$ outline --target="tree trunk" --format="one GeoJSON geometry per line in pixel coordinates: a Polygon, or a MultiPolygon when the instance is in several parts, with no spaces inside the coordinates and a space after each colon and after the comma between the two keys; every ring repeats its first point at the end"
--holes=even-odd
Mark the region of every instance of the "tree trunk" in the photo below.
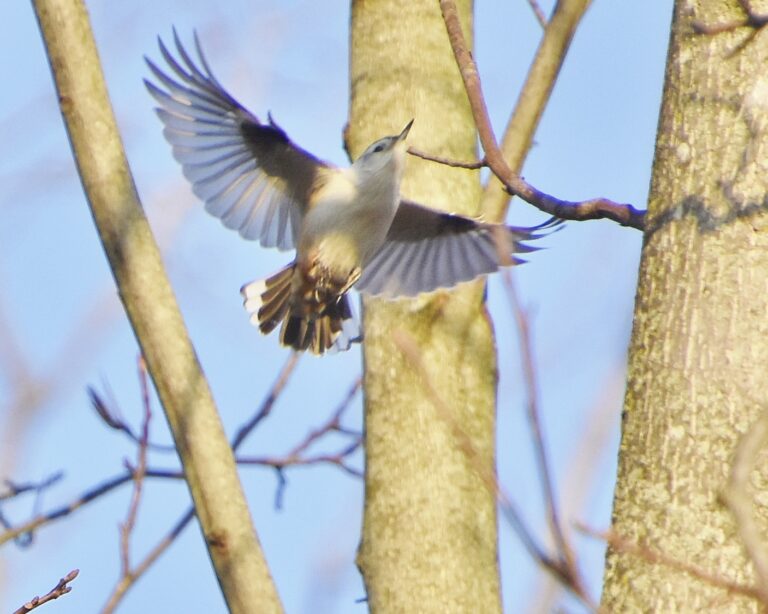
{"type": "Polygon", "coordinates": [[[88,16],[82,0],[35,0],[34,7],[46,47],[65,124],[86,196],[122,301],[168,419],[208,552],[229,611],[234,614],[282,613],[282,607],[256,535],[237,472],[234,455],[226,437],[208,385],[194,351],[162,263],[159,251],[137,195],[109,100],[88,16]]]}
{"type": "MultiPolygon", "coordinates": [[[[483,482],[494,470],[495,399],[497,375],[491,325],[484,307],[482,282],[397,303],[366,299],[364,309],[366,494],[363,535],[358,558],[372,612],[500,612],[495,498],[483,482]],[[411,339],[417,351],[409,356],[402,349],[411,339]]],[[[462,160],[475,156],[475,132],[466,96],[451,52],[437,2],[430,0],[361,0],[353,3],[351,49],[351,114],[346,143],[354,158],[374,139],[399,132],[408,120],[416,118],[408,141],[421,149],[462,160]]],[[[471,214],[476,213],[481,191],[477,172],[452,169],[410,158],[403,188],[405,196],[430,205],[471,214]]],[[[471,32],[471,1],[459,2],[466,32],[471,32]]]]}
{"type": "MultiPolygon", "coordinates": [[[[618,477],[614,503],[614,530],[622,537],[708,571],[719,578],[745,584],[754,584],[752,568],[737,532],[737,524],[721,500],[741,434],[748,431],[768,405],[768,219],[766,193],[768,170],[768,74],[765,69],[768,37],[748,27],[716,33],[696,33],[694,23],[712,27],[745,18],[736,1],[704,0],[697,3],[676,1],[658,135],[631,344],[618,477]]],[[[756,611],[758,603],[618,546],[608,550],[603,603],[612,612],[756,611]]],[[[763,502],[768,471],[764,456],[751,476],[752,487],[762,485],[763,502]]],[[[767,507],[754,506],[764,535],[767,507]]]]}

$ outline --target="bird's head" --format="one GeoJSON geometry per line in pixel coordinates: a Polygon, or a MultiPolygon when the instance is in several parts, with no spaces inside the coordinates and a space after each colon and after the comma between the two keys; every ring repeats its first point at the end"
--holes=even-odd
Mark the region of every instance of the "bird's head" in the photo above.
{"type": "Polygon", "coordinates": [[[406,138],[413,123],[412,119],[398,135],[384,137],[372,143],[354,163],[354,167],[365,175],[374,174],[389,168],[394,173],[400,174],[403,170],[407,146],[406,138]]]}

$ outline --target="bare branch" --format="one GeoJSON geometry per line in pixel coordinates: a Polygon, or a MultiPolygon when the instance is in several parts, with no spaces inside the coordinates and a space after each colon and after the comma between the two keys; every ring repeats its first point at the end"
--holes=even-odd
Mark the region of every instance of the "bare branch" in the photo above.
{"type": "MultiPolygon", "coordinates": [[[[270,414],[275,403],[284,389],[297,365],[300,354],[294,352],[288,358],[261,404],[260,408],[248,422],[239,429],[232,442],[233,451],[237,450],[256,426],[270,414]]],[[[173,543],[194,517],[194,508],[190,507],[163,538],[133,570],[129,576],[123,577],[114,592],[119,593],[121,599],[130,588],[154,563],[173,543]]],[[[334,413],[337,422],[344,410],[350,403],[360,386],[360,378],[357,378],[347,395],[334,413]]],[[[276,497],[276,507],[280,507],[281,496],[286,483],[282,468],[276,468],[279,482],[276,497]]],[[[333,462],[344,470],[354,474],[354,470],[340,462],[333,462]]],[[[319,458],[313,464],[332,461],[319,458]]],[[[107,614],[111,611],[105,609],[101,614],[107,614]]],[[[266,462],[261,464],[276,466],[272,463],[266,462]]],[[[339,432],[345,432],[339,427],[339,432]]]]}
{"type": "Polygon", "coordinates": [[[298,363],[300,357],[300,353],[292,352],[289,356],[284,365],[261,404],[259,409],[250,420],[240,427],[231,444],[233,451],[236,451],[247,437],[271,412],[275,402],[287,384],[298,363]]]}
{"type": "MultiPolygon", "coordinates": [[[[500,149],[510,168],[518,174],[529,151],[545,108],[550,98],[575,32],[591,0],[559,0],[555,5],[520,92],[500,142],[500,149]]],[[[504,219],[511,194],[495,176],[491,176],[486,183],[482,199],[481,209],[488,219],[504,219]]]]}
{"type": "MultiPolygon", "coordinates": [[[[517,327],[526,393],[526,411],[531,434],[539,479],[541,483],[550,531],[552,535],[564,568],[569,569],[573,583],[583,585],[575,561],[573,551],[562,529],[552,480],[552,476],[541,425],[538,402],[538,387],[531,340],[530,327],[527,314],[521,305],[510,269],[503,269],[503,278],[517,327]]],[[[582,586],[580,590],[586,594],[582,586]]]]}
{"type": "Polygon", "coordinates": [[[326,434],[333,431],[348,434],[353,434],[358,443],[358,447],[362,441],[362,435],[359,433],[351,433],[345,430],[341,426],[340,421],[343,414],[348,408],[361,386],[362,380],[359,376],[350,387],[342,401],[337,407],[329,419],[322,425],[308,434],[304,441],[297,445],[288,455],[296,457],[306,450],[321,437],[326,434]]]}
{"type": "MultiPolygon", "coordinates": [[[[35,515],[32,519],[18,526],[12,526],[4,517],[2,524],[8,529],[0,534],[0,546],[12,540],[18,540],[25,536],[31,536],[35,530],[70,514],[125,484],[134,480],[137,471],[128,465],[125,472],[108,479],[85,491],[78,497],[69,503],[54,509],[44,514],[35,515]]],[[[269,414],[270,409],[285,384],[296,363],[296,357],[290,357],[256,415],[263,417],[269,414]]],[[[162,470],[147,468],[144,473],[146,478],[161,479],[184,479],[184,474],[180,471],[162,470]]],[[[235,449],[239,446],[250,431],[248,427],[252,429],[259,420],[253,419],[238,432],[233,443],[235,449]]],[[[22,488],[23,492],[27,492],[41,485],[13,485],[22,488]]],[[[54,476],[42,484],[54,483],[58,477],[54,476]]]]}
{"type": "MultiPolygon", "coordinates": [[[[177,538],[194,517],[194,508],[190,507],[179,519],[168,533],[130,573],[123,576],[114,590],[114,600],[110,600],[101,614],[109,614],[135,583],[154,563],[177,538]]],[[[237,450],[248,436],[262,420],[270,415],[276,401],[287,384],[298,363],[301,354],[293,352],[286,361],[254,416],[239,429],[232,442],[233,451],[237,450]]],[[[258,464],[275,467],[278,475],[278,488],[276,494],[276,507],[280,507],[281,498],[286,483],[283,469],[288,463],[294,466],[327,463],[335,464],[348,473],[360,477],[360,472],[342,462],[344,458],[352,453],[361,444],[358,440],[336,455],[322,455],[307,459],[303,462],[284,463],[280,466],[269,460],[258,464]]],[[[361,379],[358,377],[328,422],[331,426],[328,430],[334,430],[346,434],[352,433],[340,426],[340,417],[350,404],[361,385],[361,379]]],[[[294,450],[307,448],[299,445],[294,450]]],[[[151,471],[147,470],[147,474],[152,475],[151,471]]]]}
{"type": "Polygon", "coordinates": [[[73,588],[69,585],[78,575],[80,570],[76,569],[71,571],[65,576],[61,578],[55,587],[45,595],[41,597],[37,596],[13,612],[13,614],[25,614],[48,602],[56,599],[70,592],[73,588]]]}
{"type": "Polygon", "coordinates": [[[363,473],[359,470],[344,463],[345,459],[356,451],[362,445],[362,436],[334,454],[320,454],[302,457],[302,456],[287,455],[282,457],[271,457],[267,456],[257,457],[237,457],[237,461],[239,465],[253,465],[270,466],[280,471],[288,467],[297,467],[322,464],[330,464],[338,466],[347,473],[355,477],[363,477],[363,473]]]}
{"type": "Polygon", "coordinates": [[[37,483],[33,482],[19,483],[7,479],[3,481],[7,489],[7,492],[0,492],[0,501],[11,499],[30,492],[34,492],[38,495],[55,484],[63,478],[64,473],[60,471],[53,474],[41,482],[37,483]]]}
{"type": "MultiPolygon", "coordinates": [[[[581,432],[572,434],[574,445],[565,464],[566,469],[561,480],[561,485],[558,494],[563,517],[568,524],[568,518],[577,517],[591,497],[595,482],[600,479],[599,464],[602,456],[609,452],[611,435],[617,427],[617,414],[623,395],[626,379],[626,372],[622,363],[621,368],[617,367],[598,388],[599,394],[591,408],[584,413],[581,432]]],[[[551,576],[544,576],[538,581],[539,587],[529,592],[529,607],[523,609],[532,614],[536,612],[543,614],[555,611],[562,588],[551,576]]]]}
{"type": "MultiPolygon", "coordinates": [[[[141,445],[141,436],[134,433],[132,427],[121,417],[116,402],[108,403],[104,399],[93,387],[89,386],[87,392],[92,406],[97,414],[108,427],[123,433],[132,441],[137,444],[141,445]]],[[[151,442],[147,442],[147,448],[152,451],[169,452],[175,452],[176,448],[172,445],[156,444],[151,442]]]]}
{"type": "Polygon", "coordinates": [[[133,478],[133,491],[126,520],[120,527],[120,547],[121,575],[102,612],[108,614],[114,611],[125,593],[135,581],[136,577],[131,569],[130,558],[130,539],[135,526],[143,490],[143,485],[147,470],[147,453],[149,437],[149,426],[152,414],[146,366],[142,357],[138,359],[138,367],[144,413],[141,435],[139,441],[137,465],[133,478]]]}
{"type": "Polygon", "coordinates": [[[454,1],[450,0],[439,0],[449,38],[469,100],[475,122],[488,165],[510,193],[519,197],[543,211],[563,219],[580,220],[606,218],[627,226],[643,229],[645,213],[628,204],[619,204],[604,198],[598,198],[585,201],[565,201],[546,194],[525,181],[509,167],[499,147],[492,129],[482,89],[477,67],[468,49],[454,1]]]}
{"type": "Polygon", "coordinates": [[[761,591],[755,587],[747,586],[731,581],[706,570],[698,566],[679,560],[639,542],[634,542],[611,529],[604,532],[600,532],[580,523],[576,523],[576,529],[587,535],[605,541],[610,547],[618,552],[634,555],[649,563],[662,565],[687,574],[710,585],[724,590],[729,593],[743,596],[757,600],[762,602],[761,591]]]}
{"type": "Polygon", "coordinates": [[[317,428],[309,432],[305,439],[298,444],[284,456],[236,457],[238,464],[270,466],[275,469],[278,482],[275,498],[275,507],[279,510],[282,506],[282,496],[287,483],[284,470],[288,467],[297,467],[324,464],[333,464],[352,476],[362,478],[364,473],[347,463],[348,457],[358,450],[363,442],[362,434],[346,428],[341,425],[341,417],[350,405],[360,388],[362,380],[359,376],[350,387],[344,398],[326,422],[317,428]],[[351,442],[334,454],[304,455],[308,448],[324,436],[333,432],[348,436],[352,438],[351,442]]]}
{"type": "Polygon", "coordinates": [[[408,153],[416,157],[441,164],[447,166],[457,168],[462,168],[470,170],[476,170],[487,166],[485,159],[475,161],[465,162],[455,160],[430,154],[413,147],[409,147],[408,153]]]}
{"type": "MultiPolygon", "coordinates": [[[[125,473],[115,476],[87,490],[78,497],[69,503],[54,509],[44,514],[38,515],[23,524],[13,527],[0,534],[0,546],[12,540],[16,540],[25,535],[30,534],[39,528],[67,516],[104,495],[129,482],[134,479],[134,469],[128,467],[125,473]]],[[[145,478],[173,479],[177,480],[184,479],[184,474],[180,471],[146,469],[145,478]]]]}
{"type": "Polygon", "coordinates": [[[543,28],[547,28],[547,21],[546,16],[544,12],[536,0],[528,0],[528,3],[532,10],[539,24],[543,28]]]}

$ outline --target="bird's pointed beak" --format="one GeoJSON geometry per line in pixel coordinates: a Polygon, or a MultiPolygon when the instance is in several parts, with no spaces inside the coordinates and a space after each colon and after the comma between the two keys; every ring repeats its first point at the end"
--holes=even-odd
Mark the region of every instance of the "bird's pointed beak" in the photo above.
{"type": "Polygon", "coordinates": [[[398,136],[396,141],[400,142],[404,141],[408,135],[409,132],[414,121],[414,119],[411,119],[398,136]]]}

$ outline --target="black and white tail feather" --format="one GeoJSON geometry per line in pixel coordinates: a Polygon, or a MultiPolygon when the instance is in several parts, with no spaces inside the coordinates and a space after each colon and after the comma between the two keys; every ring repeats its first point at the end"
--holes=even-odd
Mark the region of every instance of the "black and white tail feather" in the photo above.
{"type": "Polygon", "coordinates": [[[250,282],[241,288],[245,309],[250,315],[250,320],[253,325],[258,327],[263,334],[269,334],[281,323],[280,340],[284,346],[291,347],[298,351],[309,350],[318,355],[327,351],[333,353],[349,349],[352,343],[362,341],[362,335],[359,324],[350,305],[348,294],[342,294],[333,301],[324,304],[320,313],[308,315],[291,307],[296,304],[292,301],[293,293],[292,289],[296,266],[294,261],[266,279],[250,282]]]}

